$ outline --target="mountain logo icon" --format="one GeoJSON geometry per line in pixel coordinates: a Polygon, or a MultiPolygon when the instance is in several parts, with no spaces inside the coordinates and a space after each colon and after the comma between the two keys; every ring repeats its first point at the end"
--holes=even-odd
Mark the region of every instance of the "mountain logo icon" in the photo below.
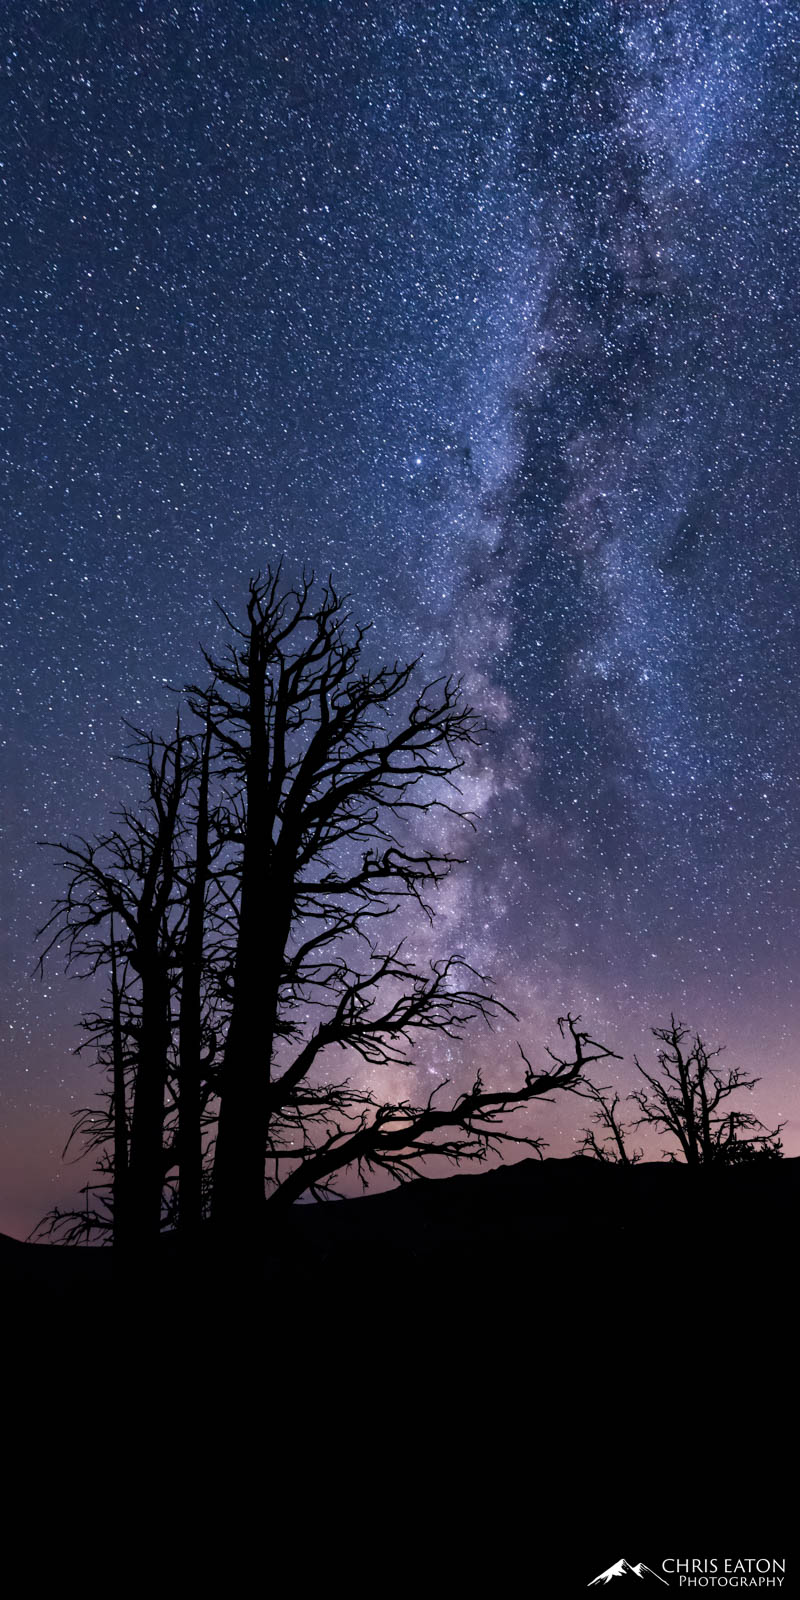
{"type": "Polygon", "coordinates": [[[647,1577],[652,1577],[668,1586],[667,1580],[656,1573],[642,1562],[635,1564],[629,1564],[625,1558],[622,1558],[589,1582],[588,1587],[600,1584],[607,1584],[613,1579],[630,1575],[634,1575],[641,1579],[647,1577]]]}

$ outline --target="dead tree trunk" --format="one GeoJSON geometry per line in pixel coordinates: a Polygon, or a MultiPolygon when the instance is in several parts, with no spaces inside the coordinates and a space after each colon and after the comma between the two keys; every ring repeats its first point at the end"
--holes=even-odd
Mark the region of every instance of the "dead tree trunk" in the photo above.
{"type": "Polygon", "coordinates": [[[202,983],[204,959],[205,903],[211,863],[209,828],[209,791],[211,732],[208,722],[201,754],[195,833],[194,867],[188,894],[186,930],[183,944],[179,1023],[179,1084],[177,1150],[179,1174],[179,1229],[186,1242],[197,1238],[202,1220],[202,1073],[201,1062],[202,1040],[202,983]]]}
{"type": "Polygon", "coordinates": [[[127,1235],[128,1175],[128,1132],[121,1010],[121,1002],[114,920],[112,912],[110,930],[111,1004],[112,1092],[113,1135],[113,1239],[116,1248],[124,1248],[127,1235]]]}

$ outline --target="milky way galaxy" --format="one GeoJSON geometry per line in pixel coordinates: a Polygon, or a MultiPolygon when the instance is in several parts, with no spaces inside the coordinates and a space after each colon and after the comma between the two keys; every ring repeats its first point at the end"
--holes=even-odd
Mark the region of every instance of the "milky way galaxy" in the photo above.
{"type": "MultiPolygon", "coordinates": [[[[170,6],[23,0],[5,17],[2,81],[4,608],[7,921],[1,958],[7,1054],[3,1139],[7,1178],[0,1228],[19,1233],[83,1179],[59,1163],[70,1115],[97,1087],[89,1061],[72,1058],[82,997],[53,965],[34,982],[35,934],[58,887],[52,860],[34,841],[101,830],[130,785],[121,719],[165,729],[173,714],[169,687],[197,674],[200,648],[220,638],[214,599],[238,609],[248,576],[271,560],[332,574],[387,655],[423,655],[427,676],[457,667],[489,728],[465,787],[478,818],[466,865],[443,892],[436,939],[484,967],[520,1018],[490,1044],[498,1073],[513,1072],[516,1038],[537,1054],[567,1006],[628,1059],[612,1076],[626,1093],[632,1053],[673,1010],[762,1078],[754,1108],[770,1122],[786,1117],[785,1149],[800,1151],[796,932],[800,854],[798,815],[798,338],[800,21],[791,5],[765,0],[552,0],[551,4],[210,2],[170,6]]],[[[569,1152],[581,1111],[572,1104],[543,1113],[553,1153],[569,1152]]],[[[488,1047],[477,1035],[449,1070],[467,1076],[488,1047]]]]}

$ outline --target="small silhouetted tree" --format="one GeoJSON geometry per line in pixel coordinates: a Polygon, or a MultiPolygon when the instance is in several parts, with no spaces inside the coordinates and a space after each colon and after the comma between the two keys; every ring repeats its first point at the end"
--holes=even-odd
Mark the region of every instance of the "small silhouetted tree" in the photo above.
{"type": "Polygon", "coordinates": [[[719,1069],[716,1063],[722,1048],[709,1049],[699,1035],[695,1035],[672,1015],[669,1026],[651,1029],[658,1044],[658,1071],[647,1072],[635,1057],[636,1066],[647,1087],[633,1091],[632,1097],[641,1111],[635,1127],[649,1126],[674,1138],[688,1165],[730,1164],[757,1159],[768,1159],[782,1156],[780,1135],[784,1122],[770,1131],[753,1113],[728,1106],[727,1102],[736,1094],[751,1090],[760,1081],[740,1068],[719,1069]]]}
{"type": "Polygon", "coordinates": [[[588,1155],[605,1162],[627,1165],[634,1165],[642,1159],[643,1151],[631,1149],[628,1140],[633,1126],[623,1122],[619,1114],[619,1109],[621,1102],[619,1094],[607,1087],[597,1086],[587,1079],[577,1092],[594,1103],[595,1109],[590,1128],[582,1130],[578,1153],[588,1155]]]}

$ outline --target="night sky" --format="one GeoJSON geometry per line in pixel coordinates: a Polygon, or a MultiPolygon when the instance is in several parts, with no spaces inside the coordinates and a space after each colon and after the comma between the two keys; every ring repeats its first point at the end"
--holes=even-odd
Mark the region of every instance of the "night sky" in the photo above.
{"type": "MultiPolygon", "coordinates": [[[[479,819],[466,866],[443,890],[434,943],[421,933],[418,951],[463,949],[520,1015],[493,1040],[478,1030],[448,1068],[464,1087],[476,1063],[509,1082],[518,1036],[537,1060],[565,1007],[629,1060],[602,1080],[632,1087],[631,1051],[650,1064],[648,1028],[677,1014],[763,1080],[751,1106],[770,1123],[787,1116],[786,1153],[800,1152],[798,891],[800,887],[798,554],[800,19],[792,5],[764,0],[643,0],[554,3],[154,3],[19,3],[3,19],[1,111],[3,628],[5,810],[1,1229],[20,1234],[89,1175],[60,1165],[70,1115],[99,1085],[90,1061],[72,1056],[84,994],[53,965],[34,980],[35,936],[60,882],[52,859],[34,842],[102,829],[130,788],[121,718],[167,731],[175,711],[170,688],[198,675],[200,646],[221,640],[215,598],[238,610],[248,576],[271,559],[332,573],[387,656],[423,654],[426,676],[457,667],[490,727],[465,789],[479,819]]],[[[554,1154],[568,1154],[582,1111],[572,1100],[537,1114],[554,1154]]],[[[417,1095],[425,1063],[387,1089],[417,1095]]]]}

